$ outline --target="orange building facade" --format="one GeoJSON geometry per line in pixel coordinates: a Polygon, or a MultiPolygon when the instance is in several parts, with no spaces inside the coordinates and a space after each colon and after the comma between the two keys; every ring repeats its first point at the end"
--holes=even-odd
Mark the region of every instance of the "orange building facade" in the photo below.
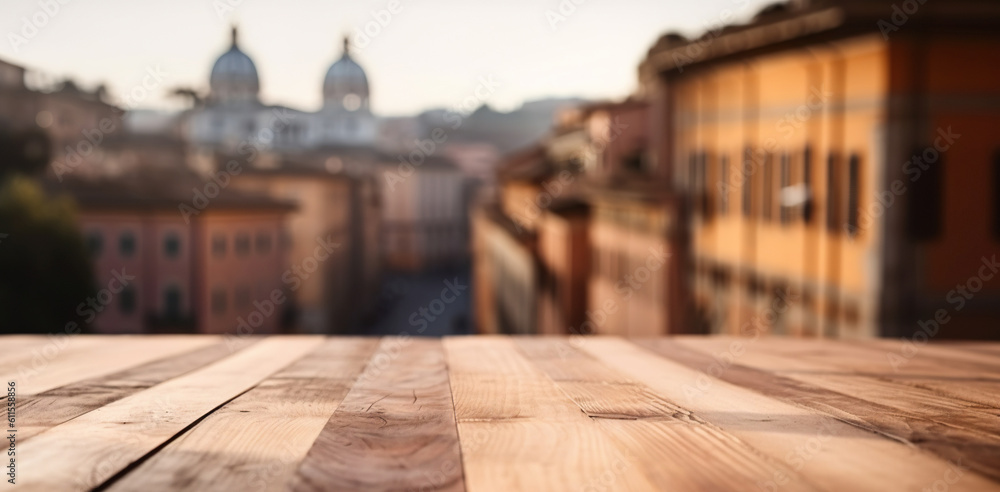
{"type": "Polygon", "coordinates": [[[1000,142],[992,131],[1000,121],[1000,4],[964,1],[922,5],[902,23],[891,10],[869,2],[799,2],[766,11],[748,25],[725,28],[692,41],[667,35],[652,49],[641,69],[648,93],[658,95],[655,111],[662,115],[660,160],[669,161],[674,188],[689,206],[691,291],[699,332],[747,333],[754,327],[780,334],[849,338],[911,335],[917,331],[948,338],[995,337],[988,321],[1000,313],[1000,280],[992,283],[998,244],[998,183],[1000,142]]]}

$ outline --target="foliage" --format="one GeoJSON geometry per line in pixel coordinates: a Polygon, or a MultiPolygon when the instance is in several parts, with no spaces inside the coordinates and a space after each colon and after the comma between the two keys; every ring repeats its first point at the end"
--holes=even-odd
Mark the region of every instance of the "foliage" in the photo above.
{"type": "Polygon", "coordinates": [[[51,159],[51,141],[46,133],[38,128],[29,128],[13,132],[5,131],[0,131],[0,180],[15,174],[32,175],[37,175],[47,166],[51,159]]]}
{"type": "Polygon", "coordinates": [[[94,293],[94,281],[87,250],[78,228],[73,203],[66,198],[54,199],[47,196],[35,181],[26,177],[13,175],[0,182],[0,332],[41,333],[64,332],[69,322],[82,323],[76,309],[94,293]]]}

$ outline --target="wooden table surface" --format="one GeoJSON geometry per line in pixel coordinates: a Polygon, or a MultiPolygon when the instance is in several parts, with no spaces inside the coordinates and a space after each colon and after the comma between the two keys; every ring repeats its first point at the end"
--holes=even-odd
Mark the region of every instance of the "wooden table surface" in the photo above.
{"type": "Polygon", "coordinates": [[[0,372],[16,384],[15,438],[16,483],[11,490],[282,490],[659,491],[734,490],[921,491],[1000,490],[1000,344],[905,345],[899,340],[852,342],[686,337],[640,340],[605,337],[543,338],[469,337],[444,339],[284,337],[252,338],[197,336],[46,337],[8,336],[0,338],[0,372]]]}

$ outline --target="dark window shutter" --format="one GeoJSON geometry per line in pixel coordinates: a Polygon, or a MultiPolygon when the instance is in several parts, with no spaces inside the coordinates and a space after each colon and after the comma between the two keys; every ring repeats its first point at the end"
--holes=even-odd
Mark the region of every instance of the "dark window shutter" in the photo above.
{"type": "Polygon", "coordinates": [[[849,159],[848,190],[847,219],[847,231],[852,236],[856,236],[858,233],[860,211],[859,208],[860,160],[857,154],[852,154],[849,159]]]}
{"type": "Polygon", "coordinates": [[[837,168],[837,159],[834,153],[830,153],[828,157],[827,164],[826,216],[827,220],[827,229],[832,232],[836,232],[838,229],[839,216],[838,212],[839,202],[839,184],[837,168]]]}
{"type": "Polygon", "coordinates": [[[781,195],[786,188],[790,186],[790,159],[788,153],[783,153],[780,162],[780,179],[779,194],[780,216],[780,222],[784,225],[789,223],[791,216],[791,210],[781,202],[781,195]]]}
{"type": "Polygon", "coordinates": [[[994,154],[993,161],[992,177],[993,219],[993,234],[995,238],[1000,238],[1000,149],[994,154]]]}
{"type": "Polygon", "coordinates": [[[803,205],[802,212],[802,218],[805,223],[811,223],[813,214],[812,169],[812,154],[811,149],[808,145],[803,152],[803,170],[802,179],[806,192],[806,200],[803,205]]]}
{"type": "MultiPolygon", "coordinates": [[[[931,163],[924,163],[929,167],[922,171],[917,179],[909,183],[909,205],[907,221],[909,238],[916,241],[924,241],[933,239],[940,235],[942,227],[943,189],[943,156],[939,156],[938,161],[931,163]]],[[[920,155],[924,150],[916,150],[914,155],[920,155]]]]}

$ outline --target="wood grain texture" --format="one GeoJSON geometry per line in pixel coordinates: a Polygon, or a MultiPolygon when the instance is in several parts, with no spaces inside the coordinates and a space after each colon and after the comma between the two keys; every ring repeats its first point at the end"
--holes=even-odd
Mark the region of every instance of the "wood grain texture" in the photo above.
{"type": "Polygon", "coordinates": [[[232,343],[220,342],[175,356],[168,357],[108,375],[81,381],[47,391],[37,395],[21,398],[19,405],[20,414],[18,439],[23,442],[43,431],[110,403],[201,367],[226,357],[257,340],[242,340],[232,343]]]}
{"type": "Polygon", "coordinates": [[[457,337],[448,339],[301,337],[72,337],[56,341],[45,337],[0,337],[18,352],[0,359],[0,374],[14,374],[44,350],[51,355],[18,393],[17,490],[186,490],[581,491],[887,491],[1000,491],[1000,344],[925,345],[904,353],[898,340],[844,342],[687,336],[631,341],[613,337],[457,337]],[[893,365],[892,354],[902,354],[905,362],[893,365]]]}
{"type": "Polygon", "coordinates": [[[135,336],[105,337],[104,342],[77,335],[63,340],[64,345],[58,345],[54,342],[37,351],[28,362],[18,362],[15,367],[8,367],[0,376],[3,381],[16,381],[19,394],[25,396],[37,394],[69,384],[91,378],[99,377],[162,358],[168,357],[219,342],[219,337],[201,336],[135,336]]]}
{"type": "Polygon", "coordinates": [[[337,339],[326,343],[217,410],[109,487],[110,491],[181,490],[285,490],[292,475],[333,413],[364,368],[378,343],[378,339],[337,339]]]}
{"type": "Polygon", "coordinates": [[[511,340],[503,337],[477,337],[473,338],[450,338],[445,340],[459,430],[466,481],[470,491],[546,490],[552,491],[589,490],[659,490],[643,469],[635,464],[635,460],[549,378],[522,355],[511,340]]]}
{"type": "Polygon", "coordinates": [[[362,373],[316,439],[291,482],[291,488],[300,491],[393,491],[416,490],[465,491],[460,453],[446,365],[440,340],[401,338],[387,338],[381,344],[362,373]]]}
{"type": "Polygon", "coordinates": [[[1000,408],[1000,377],[990,373],[991,369],[975,361],[951,359],[933,355],[933,344],[916,347],[899,340],[872,340],[864,342],[843,342],[823,340],[806,341],[770,338],[761,340],[765,348],[786,356],[826,363],[840,368],[845,375],[865,375],[937,393],[952,398],[972,402],[985,408],[1000,408]]]}
{"type": "Polygon", "coordinates": [[[276,337],[267,339],[208,366],[116,401],[43,432],[19,447],[19,479],[14,488],[18,490],[85,490],[96,487],[156,449],[196,421],[281,368],[296,360],[323,341],[318,337],[276,337]]]}
{"type": "MultiPolygon", "coordinates": [[[[987,409],[982,409],[972,402],[965,402],[927,390],[863,375],[846,374],[841,367],[806,357],[794,358],[776,353],[766,340],[743,352],[727,373],[734,377],[738,373],[755,378],[756,382],[742,385],[788,402],[833,415],[862,429],[870,430],[931,452],[946,460],[959,461],[971,469],[1000,481],[1000,421],[987,409]],[[967,454],[970,449],[977,450],[971,455],[967,454]]],[[[686,339],[679,341],[676,350],[685,350],[692,355],[701,352],[706,360],[713,354],[725,351],[730,343],[724,339],[686,339]]],[[[833,352],[850,351],[853,347],[828,344],[826,349],[833,352]]],[[[660,350],[674,350],[667,345],[659,343],[660,350]]]]}
{"type": "MultiPolygon", "coordinates": [[[[922,490],[955,473],[956,465],[913,447],[843,422],[838,417],[783,401],[763,393],[757,382],[762,374],[744,372],[703,354],[671,350],[669,341],[659,340],[638,341],[641,346],[618,339],[593,339],[580,348],[609,366],[647,385],[659,394],[678,402],[705,420],[792,469],[811,483],[826,490],[922,490]]],[[[1000,484],[965,469],[959,481],[948,485],[950,490],[1000,490],[1000,484]]],[[[801,485],[776,469],[770,480],[760,485],[765,489],[793,490],[801,485]]]]}
{"type": "MultiPolygon", "coordinates": [[[[573,347],[565,338],[518,338],[516,343],[524,354],[543,369],[567,395],[623,449],[629,460],[622,463],[622,473],[630,468],[643,470],[659,490],[713,491],[718,490],[760,490],[759,484],[766,483],[775,472],[781,473],[797,484],[797,490],[819,490],[789,467],[774,459],[770,459],[737,438],[708,423],[687,409],[661,397],[646,385],[628,378],[601,362],[573,347]],[[716,466],[720,460],[726,463],[726,467],[716,466]]],[[[577,339],[581,347],[590,339],[577,339]]]]}

